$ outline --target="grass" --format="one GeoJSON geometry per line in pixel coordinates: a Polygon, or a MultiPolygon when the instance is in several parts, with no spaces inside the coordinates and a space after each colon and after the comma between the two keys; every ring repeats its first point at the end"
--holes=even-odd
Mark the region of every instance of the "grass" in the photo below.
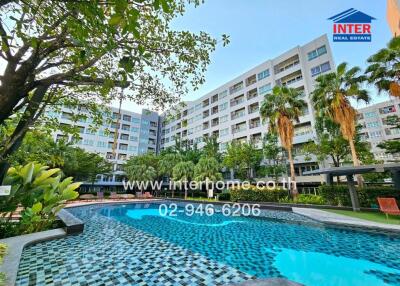
{"type": "Polygon", "coordinates": [[[400,224],[400,216],[395,216],[391,215],[390,214],[388,219],[386,219],[386,215],[380,212],[372,212],[360,211],[356,212],[348,210],[342,210],[324,209],[325,211],[348,216],[352,217],[366,220],[380,223],[391,224],[400,224]]]}

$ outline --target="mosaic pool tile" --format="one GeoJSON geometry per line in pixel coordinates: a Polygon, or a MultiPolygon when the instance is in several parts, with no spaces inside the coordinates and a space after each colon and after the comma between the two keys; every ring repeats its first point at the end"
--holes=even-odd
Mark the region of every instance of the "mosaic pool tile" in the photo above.
{"type": "MultiPolygon", "coordinates": [[[[295,250],[302,255],[309,253],[328,255],[323,257],[343,258],[356,264],[350,266],[357,267],[357,261],[374,262],[377,267],[367,265],[367,279],[371,277],[383,285],[400,286],[400,238],[392,233],[357,231],[347,228],[333,228],[289,212],[271,211],[262,211],[262,217],[255,218],[239,217],[225,217],[219,212],[212,216],[186,216],[181,208],[176,217],[169,218],[158,216],[158,204],[143,203],[111,206],[89,206],[76,208],[69,210],[85,221],[85,232],[79,235],[33,245],[25,249],[20,266],[17,285],[221,285],[240,282],[251,279],[277,277],[285,278],[284,269],[278,269],[276,258],[285,256],[279,254],[286,250],[295,250]]],[[[345,278],[340,277],[340,273],[327,273],[343,280],[345,284],[333,284],[336,286],[349,285],[345,278]]],[[[326,285],[320,283],[308,285],[326,285]]],[[[365,282],[363,286],[372,285],[365,282]]]]}

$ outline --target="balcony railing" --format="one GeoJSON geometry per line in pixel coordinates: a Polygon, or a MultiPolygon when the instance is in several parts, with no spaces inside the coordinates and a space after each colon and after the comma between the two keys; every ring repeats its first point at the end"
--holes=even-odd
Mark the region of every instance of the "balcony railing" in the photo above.
{"type": "Polygon", "coordinates": [[[234,100],[233,99],[230,103],[231,108],[232,107],[244,102],[245,101],[243,96],[242,98],[234,100]]]}
{"type": "Polygon", "coordinates": [[[257,122],[254,122],[250,123],[250,129],[256,128],[261,126],[261,124],[258,120],[257,122]]]}
{"type": "Polygon", "coordinates": [[[232,128],[232,132],[233,134],[244,131],[246,130],[246,126],[244,125],[236,127],[234,127],[232,128]]]}
{"type": "Polygon", "coordinates": [[[231,119],[234,120],[238,118],[243,117],[245,115],[245,111],[243,109],[243,111],[236,113],[234,113],[231,115],[231,119]]]}

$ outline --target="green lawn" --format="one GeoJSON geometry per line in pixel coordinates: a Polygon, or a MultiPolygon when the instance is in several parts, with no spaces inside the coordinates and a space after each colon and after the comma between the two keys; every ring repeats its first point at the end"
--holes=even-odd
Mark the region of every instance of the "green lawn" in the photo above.
{"type": "Polygon", "coordinates": [[[386,215],[380,212],[369,212],[361,211],[357,212],[346,210],[341,210],[323,209],[326,211],[339,214],[357,218],[363,219],[380,223],[393,224],[400,224],[400,216],[397,216],[389,215],[389,219],[386,219],[386,215]]]}

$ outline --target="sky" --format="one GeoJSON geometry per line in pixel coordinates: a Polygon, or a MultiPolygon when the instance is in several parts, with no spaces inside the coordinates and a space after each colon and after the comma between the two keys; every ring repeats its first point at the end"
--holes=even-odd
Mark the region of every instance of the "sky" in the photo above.
{"type": "MultiPolygon", "coordinates": [[[[196,8],[189,8],[184,15],[174,20],[172,28],[178,30],[187,30],[193,32],[204,31],[221,40],[222,33],[230,36],[230,43],[227,47],[218,46],[211,56],[211,62],[205,75],[207,80],[198,90],[190,92],[183,100],[194,100],[265,61],[275,57],[296,46],[305,44],[323,34],[327,34],[329,39],[336,65],[344,61],[348,62],[350,66],[356,65],[364,69],[366,65],[366,59],[375,52],[384,47],[391,37],[390,30],[386,20],[386,0],[278,0],[205,0],[205,3],[196,8]],[[372,24],[372,41],[367,43],[356,42],[352,43],[332,42],[332,22],[328,18],[350,8],[357,9],[377,19],[372,24]]],[[[375,89],[371,87],[372,104],[389,99],[384,95],[377,95],[375,89]]],[[[140,112],[142,107],[130,102],[124,102],[124,109],[140,112]]],[[[355,107],[362,107],[361,103],[355,107]]]]}

